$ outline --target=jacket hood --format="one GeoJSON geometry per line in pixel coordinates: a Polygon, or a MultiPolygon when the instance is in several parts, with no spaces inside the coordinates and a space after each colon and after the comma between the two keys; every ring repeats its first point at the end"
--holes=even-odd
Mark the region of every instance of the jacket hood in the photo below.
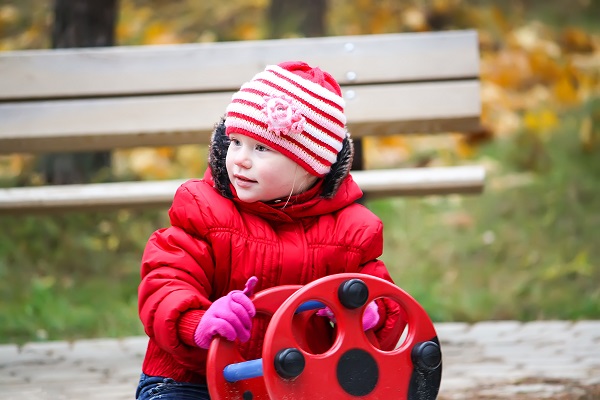
{"type": "Polygon", "coordinates": [[[342,207],[354,202],[362,197],[362,192],[349,173],[351,168],[353,156],[353,148],[352,141],[348,136],[344,139],[342,149],[338,155],[337,161],[333,164],[329,173],[318,181],[312,188],[305,192],[291,197],[284,205],[277,203],[244,203],[238,199],[229,179],[226,168],[226,156],[229,145],[229,139],[225,132],[224,118],[222,118],[213,131],[209,152],[209,167],[204,178],[210,183],[225,197],[233,200],[243,208],[250,210],[254,209],[264,215],[267,207],[271,210],[267,214],[279,215],[276,219],[280,219],[282,213],[290,217],[295,218],[332,212],[342,207]]]}

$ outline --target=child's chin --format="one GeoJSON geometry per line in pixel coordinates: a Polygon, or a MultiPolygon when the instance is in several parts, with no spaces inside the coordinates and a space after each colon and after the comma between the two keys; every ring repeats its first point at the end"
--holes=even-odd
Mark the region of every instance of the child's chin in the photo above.
{"type": "Polygon", "coordinates": [[[249,193],[244,193],[244,191],[237,190],[237,196],[239,199],[240,200],[247,203],[253,203],[259,201],[259,200],[256,195],[249,193]]]}

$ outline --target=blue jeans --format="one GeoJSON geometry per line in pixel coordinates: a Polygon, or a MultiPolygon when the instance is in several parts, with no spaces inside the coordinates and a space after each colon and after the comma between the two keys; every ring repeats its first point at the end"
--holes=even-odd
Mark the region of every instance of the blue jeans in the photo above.
{"type": "Polygon", "coordinates": [[[178,382],[170,378],[151,376],[142,373],[136,393],[136,400],[210,400],[207,386],[203,384],[196,384],[184,382],[178,382]]]}

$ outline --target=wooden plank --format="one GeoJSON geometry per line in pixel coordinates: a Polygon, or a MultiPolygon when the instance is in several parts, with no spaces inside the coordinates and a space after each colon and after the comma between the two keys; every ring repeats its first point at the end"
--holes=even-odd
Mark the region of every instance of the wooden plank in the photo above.
{"type": "Polygon", "coordinates": [[[413,196],[459,194],[474,194],[481,193],[484,189],[486,174],[485,169],[480,166],[459,166],[455,167],[442,167],[420,168],[353,171],[352,175],[361,188],[370,199],[394,196],[413,196]]]}
{"type": "MultiPolygon", "coordinates": [[[[0,189],[0,214],[103,209],[135,207],[169,207],[176,190],[185,180],[168,180],[161,181],[125,182],[94,184],[16,188],[0,189]]],[[[389,196],[405,196],[431,194],[470,193],[479,193],[484,189],[485,171],[481,166],[460,166],[456,167],[352,171],[353,178],[370,198],[389,196]]]]}
{"type": "MultiPolygon", "coordinates": [[[[208,143],[213,127],[223,113],[231,97],[231,93],[209,93],[96,99],[0,103],[0,153],[102,150],[123,147],[173,145],[196,143],[208,143]]],[[[349,129],[353,137],[411,132],[473,131],[478,128],[481,108],[480,99],[480,83],[476,80],[444,82],[400,84],[369,85],[344,88],[349,129]]]]}
{"type": "Polygon", "coordinates": [[[235,89],[269,64],[290,60],[303,60],[329,71],[343,85],[383,82],[417,81],[474,78],[479,76],[479,58],[477,32],[473,30],[460,31],[410,33],[232,42],[100,48],[37,50],[0,52],[0,100],[66,97],[124,95],[147,93],[185,93],[201,91],[230,91],[235,89]]]}

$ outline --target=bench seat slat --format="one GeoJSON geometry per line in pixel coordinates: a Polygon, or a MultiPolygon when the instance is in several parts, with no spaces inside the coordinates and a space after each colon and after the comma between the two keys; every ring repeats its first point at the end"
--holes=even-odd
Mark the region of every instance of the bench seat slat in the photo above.
{"type": "MultiPolygon", "coordinates": [[[[231,97],[231,93],[212,93],[208,94],[194,94],[96,99],[0,103],[0,153],[100,150],[125,147],[208,143],[214,125],[222,114],[231,97]]],[[[423,132],[472,131],[478,127],[480,111],[480,83],[476,80],[446,82],[357,86],[344,89],[349,130],[355,139],[366,135],[382,135],[407,132],[423,132]]]]}
{"type": "MultiPolygon", "coordinates": [[[[50,186],[0,189],[0,214],[45,211],[64,211],[82,209],[107,209],[124,207],[169,206],[176,190],[185,180],[167,180],[159,181],[122,182],[78,185],[50,186]]],[[[453,167],[352,171],[352,175],[357,183],[370,198],[393,195],[400,196],[459,193],[465,194],[482,192],[486,172],[481,166],[459,166],[453,167]]]]}
{"type": "Polygon", "coordinates": [[[211,43],[72,49],[32,50],[0,53],[0,100],[44,98],[127,95],[149,93],[179,93],[203,91],[233,91],[267,65],[289,60],[304,60],[329,72],[342,84],[363,84],[367,83],[474,78],[479,75],[479,60],[477,32],[473,30],[460,31],[392,34],[211,43]]]}

